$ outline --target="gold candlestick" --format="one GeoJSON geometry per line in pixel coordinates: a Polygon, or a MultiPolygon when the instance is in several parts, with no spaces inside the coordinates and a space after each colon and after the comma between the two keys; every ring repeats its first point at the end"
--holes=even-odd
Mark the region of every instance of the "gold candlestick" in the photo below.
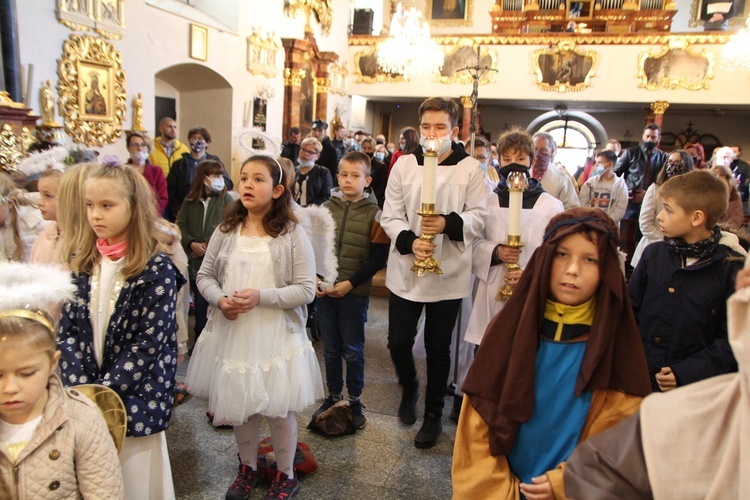
{"type": "MultiPolygon", "coordinates": [[[[523,198],[523,191],[528,188],[528,180],[525,174],[521,172],[511,172],[508,176],[506,183],[510,192],[509,209],[509,233],[507,237],[507,242],[505,246],[516,248],[521,248],[524,246],[521,241],[521,218],[523,198]]],[[[507,274],[510,271],[522,270],[518,263],[506,263],[506,275],[504,279],[505,283],[498,291],[496,300],[507,300],[513,295],[513,288],[510,284],[507,274]]]]}
{"type": "MultiPolygon", "coordinates": [[[[443,274],[443,272],[440,268],[440,261],[432,255],[423,260],[415,259],[411,271],[416,271],[418,277],[423,277],[428,272],[436,274],[443,274]]],[[[435,204],[422,203],[421,211],[416,213],[421,216],[433,216],[442,215],[442,214],[435,212],[435,204]]],[[[431,242],[435,239],[435,234],[422,234],[419,238],[424,241],[431,242]]]]}
{"type": "MultiPolygon", "coordinates": [[[[505,263],[506,271],[506,275],[504,279],[505,283],[504,285],[500,287],[496,296],[496,300],[507,300],[512,296],[514,288],[510,286],[509,281],[507,276],[507,272],[517,270],[522,271],[521,266],[517,263],[505,263]]],[[[505,246],[517,248],[521,248],[525,245],[521,241],[519,236],[509,236],[505,246]]]]}

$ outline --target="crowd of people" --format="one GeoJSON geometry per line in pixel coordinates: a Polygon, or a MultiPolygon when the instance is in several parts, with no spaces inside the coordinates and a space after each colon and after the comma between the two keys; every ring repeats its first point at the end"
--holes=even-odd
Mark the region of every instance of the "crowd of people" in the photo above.
{"type": "Polygon", "coordinates": [[[236,189],[220,158],[208,153],[211,132],[196,125],[180,143],[174,119],[162,118],[156,139],[131,131],[125,139],[129,159],[72,154],[60,146],[42,145],[24,160],[15,175],[0,174],[0,271],[0,493],[6,499],[39,493],[100,498],[175,498],[165,434],[180,391],[206,398],[212,424],[233,427],[240,466],[225,498],[246,499],[271,476],[265,498],[289,499],[301,490],[295,460],[298,437],[296,413],[318,403],[309,427],[326,432],[325,420],[336,412],[353,432],[368,425],[361,398],[365,387],[365,327],[374,275],[385,267],[389,298],[388,347],[401,393],[397,419],[408,427],[419,422],[420,381],[412,352],[417,338],[426,350],[424,413],[412,444],[429,449],[440,440],[449,385],[455,393],[448,418],[457,424],[451,473],[454,498],[567,498],[646,498],[673,495],[669,488],[679,483],[680,499],[750,496],[750,471],[743,450],[748,439],[748,312],[750,270],[743,270],[748,242],[744,230],[750,172],[738,146],[717,148],[708,159],[700,143],[666,153],[658,149],[662,130],[648,124],[641,144],[624,150],[612,139],[574,176],[556,160],[557,143],[550,133],[509,128],[493,144],[480,135],[471,148],[458,139],[459,106],[452,99],[429,98],[419,106],[418,126],[401,129],[397,144],[334,124],[315,119],[308,138],[293,126],[279,157],[253,155],[241,164],[236,189]],[[521,246],[510,244],[511,194],[508,179],[519,176],[528,180],[521,199],[521,246]],[[119,424],[100,416],[101,399],[87,397],[91,387],[106,387],[121,404],[119,424]],[[423,211],[425,156],[437,154],[435,203],[431,214],[423,211]],[[259,454],[261,416],[268,421],[275,458],[274,471],[259,454]],[[635,225],[633,248],[624,254],[620,229],[635,225]],[[176,384],[176,368],[189,355],[186,386],[176,384]],[[312,343],[321,336],[325,371],[321,372],[312,343]],[[193,302],[194,344],[188,347],[188,312],[193,302]],[[439,261],[439,272],[415,273],[430,261],[439,261]]]}

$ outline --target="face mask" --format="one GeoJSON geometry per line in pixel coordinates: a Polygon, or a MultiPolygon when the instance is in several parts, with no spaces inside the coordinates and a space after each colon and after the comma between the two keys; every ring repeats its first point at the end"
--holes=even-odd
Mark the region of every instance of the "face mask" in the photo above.
{"type": "Polygon", "coordinates": [[[374,155],[374,152],[369,152],[365,153],[368,157],[372,159],[374,155]]]}
{"type": "Polygon", "coordinates": [[[489,163],[487,162],[480,162],[480,166],[481,168],[483,173],[486,173],[487,168],[489,163]]]}
{"type": "Polygon", "coordinates": [[[593,172],[594,175],[597,176],[602,175],[605,171],[606,170],[604,166],[596,166],[593,172]]]}
{"type": "Polygon", "coordinates": [[[649,141],[643,141],[643,145],[646,150],[652,150],[656,148],[657,144],[657,142],[649,141]]]}
{"type": "Polygon", "coordinates": [[[498,159],[493,157],[490,162],[493,167],[497,168],[499,167],[499,163],[498,159]]]}
{"type": "Polygon", "coordinates": [[[310,168],[314,166],[314,161],[312,160],[305,160],[299,159],[298,163],[300,167],[306,168],[310,168]]]}
{"type": "Polygon", "coordinates": [[[190,148],[193,152],[198,153],[200,153],[204,151],[205,147],[205,143],[201,141],[192,141],[194,142],[190,142],[190,148]]]}
{"type": "Polygon", "coordinates": [[[377,139],[376,142],[376,144],[383,145],[384,143],[384,141],[380,139],[377,139]]]}
{"type": "Polygon", "coordinates": [[[135,152],[131,153],[131,158],[133,162],[140,165],[141,164],[145,162],[149,155],[150,154],[146,151],[137,151],[139,152],[135,152]]]}
{"type": "Polygon", "coordinates": [[[223,190],[225,186],[225,182],[223,177],[219,178],[211,178],[210,181],[211,185],[209,187],[212,191],[217,192],[219,192],[223,190]]]}
{"type": "Polygon", "coordinates": [[[673,164],[668,162],[666,165],[666,172],[665,172],[667,179],[668,179],[674,176],[680,175],[684,173],[684,169],[682,163],[677,164],[673,164]]]}
{"type": "Polygon", "coordinates": [[[529,168],[527,166],[516,163],[511,163],[501,168],[499,173],[503,178],[507,179],[511,172],[520,172],[526,174],[527,178],[530,178],[529,168]]]}
{"type": "Polygon", "coordinates": [[[539,152],[535,152],[533,160],[532,167],[541,168],[549,167],[548,166],[551,161],[551,155],[545,153],[539,152]]]}
{"type": "MultiPolygon", "coordinates": [[[[451,136],[445,136],[438,138],[437,151],[438,156],[441,156],[445,153],[451,149],[451,136]]],[[[420,145],[423,149],[423,151],[428,151],[426,146],[427,142],[427,138],[424,136],[420,136],[420,145]]]]}
{"type": "Polygon", "coordinates": [[[377,152],[374,154],[374,158],[382,163],[386,155],[382,152],[377,152]]]}
{"type": "Polygon", "coordinates": [[[694,164],[694,165],[698,165],[700,162],[700,157],[692,157],[694,164]]]}
{"type": "Polygon", "coordinates": [[[395,148],[394,147],[390,147],[388,148],[387,148],[390,153],[393,154],[395,150],[395,148]]]}
{"type": "Polygon", "coordinates": [[[344,144],[346,148],[349,148],[353,146],[354,142],[355,141],[351,138],[347,138],[344,140],[344,144]]]}
{"type": "Polygon", "coordinates": [[[723,158],[716,157],[714,161],[714,165],[719,166],[729,166],[729,163],[723,158]]]}

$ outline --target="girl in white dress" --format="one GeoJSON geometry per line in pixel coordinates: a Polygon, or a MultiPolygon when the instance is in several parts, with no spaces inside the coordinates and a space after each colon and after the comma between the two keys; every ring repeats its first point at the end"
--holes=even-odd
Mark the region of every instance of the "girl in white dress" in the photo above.
{"type": "Polygon", "coordinates": [[[297,423],[293,412],[301,410],[323,397],[322,378],[314,351],[305,331],[306,305],[313,300],[315,288],[315,262],[311,245],[305,232],[291,212],[289,191],[284,187],[282,170],[277,160],[264,156],[253,156],[242,165],[239,189],[240,199],[228,206],[219,226],[212,236],[196,279],[197,287],[210,305],[207,324],[195,347],[187,376],[187,384],[193,394],[209,397],[209,411],[214,414],[213,425],[233,425],[239,450],[240,464],[238,475],[227,492],[226,499],[247,499],[260,480],[257,462],[260,415],[268,418],[278,471],[266,498],[289,498],[300,490],[293,471],[293,462],[297,441],[297,423]]]}

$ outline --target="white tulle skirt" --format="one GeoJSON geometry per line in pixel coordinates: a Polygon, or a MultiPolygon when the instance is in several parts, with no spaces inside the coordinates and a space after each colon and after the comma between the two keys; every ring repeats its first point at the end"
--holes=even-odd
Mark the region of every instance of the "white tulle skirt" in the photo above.
{"type": "MultiPolygon", "coordinates": [[[[232,321],[227,320],[218,308],[211,307],[206,326],[196,344],[189,367],[186,381],[191,394],[209,398],[209,411],[214,414],[214,425],[241,425],[252,415],[259,414],[270,417],[285,417],[289,412],[300,411],[324,396],[320,368],[313,348],[304,330],[293,332],[288,330],[283,309],[256,307],[232,321]]],[[[226,281],[222,287],[226,292],[244,288],[269,288],[275,286],[273,264],[268,244],[271,237],[247,237],[239,236],[234,250],[227,264],[226,281]]]]}

